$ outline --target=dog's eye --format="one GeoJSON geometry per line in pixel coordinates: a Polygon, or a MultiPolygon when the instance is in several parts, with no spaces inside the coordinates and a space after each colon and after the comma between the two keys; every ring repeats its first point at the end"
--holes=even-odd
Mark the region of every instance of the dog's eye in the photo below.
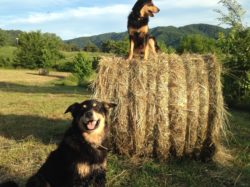
{"type": "Polygon", "coordinates": [[[87,105],[83,105],[83,108],[87,108],[87,105]]]}
{"type": "Polygon", "coordinates": [[[93,103],[93,107],[96,107],[98,105],[95,103],[93,103]]]}

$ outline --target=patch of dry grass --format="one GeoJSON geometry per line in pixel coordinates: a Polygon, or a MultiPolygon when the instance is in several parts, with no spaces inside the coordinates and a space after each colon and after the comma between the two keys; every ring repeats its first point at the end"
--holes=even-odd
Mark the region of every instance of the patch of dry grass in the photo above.
{"type": "Polygon", "coordinates": [[[64,112],[69,105],[77,101],[81,101],[88,98],[90,93],[85,88],[65,86],[57,86],[54,82],[67,76],[67,73],[52,72],[50,76],[40,76],[36,74],[38,72],[27,70],[5,70],[1,69],[0,72],[0,153],[0,183],[8,179],[13,179],[23,186],[25,181],[38,169],[52,150],[56,147],[56,143],[61,139],[65,130],[70,123],[70,115],[65,115],[64,112]]]}
{"type": "Polygon", "coordinates": [[[47,76],[45,76],[39,75],[37,70],[12,70],[0,69],[0,82],[20,83],[31,84],[36,84],[47,83],[50,81],[52,81],[60,78],[64,78],[68,76],[69,74],[70,73],[49,72],[51,73],[47,76]]]}
{"type": "Polygon", "coordinates": [[[55,149],[55,144],[51,143],[47,145],[39,141],[32,136],[30,136],[18,141],[14,139],[6,138],[0,135],[0,140],[1,144],[0,149],[0,181],[11,180],[9,179],[20,182],[23,186],[27,178],[33,173],[37,171],[37,170],[45,160],[50,152],[55,149]]]}

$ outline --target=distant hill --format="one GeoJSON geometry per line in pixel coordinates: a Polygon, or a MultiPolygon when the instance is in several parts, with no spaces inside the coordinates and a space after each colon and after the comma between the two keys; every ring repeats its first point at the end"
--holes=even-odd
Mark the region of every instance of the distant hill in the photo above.
{"type": "Polygon", "coordinates": [[[80,48],[82,48],[88,44],[90,43],[93,44],[97,45],[99,48],[103,42],[109,40],[114,40],[116,41],[125,39],[127,37],[127,33],[125,32],[121,32],[123,33],[108,33],[97,35],[92,36],[88,37],[81,37],[64,41],[67,43],[73,44],[80,48]]]}
{"type": "MultiPolygon", "coordinates": [[[[180,41],[182,37],[186,35],[193,34],[198,34],[216,39],[218,36],[218,32],[222,32],[226,33],[228,30],[221,27],[212,25],[204,24],[191,24],[193,25],[189,25],[181,27],[168,26],[166,27],[160,27],[152,28],[150,31],[153,36],[155,36],[158,41],[164,41],[167,46],[171,46],[175,48],[178,47],[180,41]]],[[[119,33],[109,33],[103,34],[87,37],[82,37],[69,40],[67,40],[64,42],[74,44],[79,47],[82,48],[87,45],[87,44],[92,43],[100,47],[103,42],[109,40],[122,40],[126,38],[128,38],[127,32],[123,32],[119,33]]]]}
{"type": "MultiPolygon", "coordinates": [[[[164,41],[167,46],[171,46],[175,48],[177,48],[181,39],[186,35],[193,34],[198,34],[212,38],[217,38],[219,32],[224,32],[224,33],[228,32],[228,29],[225,29],[221,27],[212,25],[204,24],[192,24],[187,26],[179,27],[169,26],[152,28],[150,31],[153,36],[155,36],[158,41],[164,41]]],[[[90,43],[94,44],[100,47],[104,41],[110,40],[114,40],[116,41],[126,39],[128,38],[127,32],[122,32],[120,33],[108,33],[87,37],[82,37],[69,40],[65,40],[64,42],[76,45],[78,47],[82,48],[85,46],[90,43]]],[[[7,35],[7,44],[10,45],[14,45],[16,44],[16,40],[17,36],[23,32],[19,30],[1,30],[4,31],[7,35]]]]}

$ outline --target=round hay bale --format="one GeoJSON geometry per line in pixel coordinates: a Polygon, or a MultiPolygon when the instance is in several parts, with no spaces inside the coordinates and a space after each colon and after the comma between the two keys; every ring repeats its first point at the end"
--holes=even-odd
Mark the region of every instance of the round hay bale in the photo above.
{"type": "Polygon", "coordinates": [[[221,144],[221,137],[225,129],[225,113],[221,87],[220,74],[220,65],[212,54],[207,56],[186,54],[182,56],[173,54],[161,54],[156,58],[146,61],[136,60],[130,61],[117,57],[103,57],[99,65],[99,72],[97,78],[93,84],[95,92],[94,97],[101,100],[112,101],[116,102],[118,106],[115,111],[110,115],[113,123],[111,127],[111,144],[115,152],[132,156],[138,156],[155,157],[161,160],[166,160],[170,156],[183,157],[185,156],[199,158],[203,160],[208,160],[220,155],[224,149],[221,144]]]}

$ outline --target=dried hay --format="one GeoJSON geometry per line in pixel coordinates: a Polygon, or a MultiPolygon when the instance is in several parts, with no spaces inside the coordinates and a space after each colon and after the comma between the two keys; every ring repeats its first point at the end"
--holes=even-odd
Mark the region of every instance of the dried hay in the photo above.
{"type": "Polygon", "coordinates": [[[117,103],[118,107],[111,115],[113,123],[111,129],[111,139],[113,150],[118,153],[133,156],[140,156],[155,157],[161,160],[166,160],[171,156],[182,157],[186,156],[204,160],[209,160],[213,158],[218,161],[219,157],[225,153],[224,148],[221,144],[221,138],[223,133],[225,133],[225,113],[220,80],[220,64],[216,62],[215,56],[209,55],[204,56],[187,54],[182,56],[162,54],[157,58],[148,60],[147,62],[138,60],[128,61],[122,58],[116,57],[106,57],[102,59],[99,65],[99,72],[94,85],[95,92],[94,97],[101,100],[112,101],[117,103]]]}

